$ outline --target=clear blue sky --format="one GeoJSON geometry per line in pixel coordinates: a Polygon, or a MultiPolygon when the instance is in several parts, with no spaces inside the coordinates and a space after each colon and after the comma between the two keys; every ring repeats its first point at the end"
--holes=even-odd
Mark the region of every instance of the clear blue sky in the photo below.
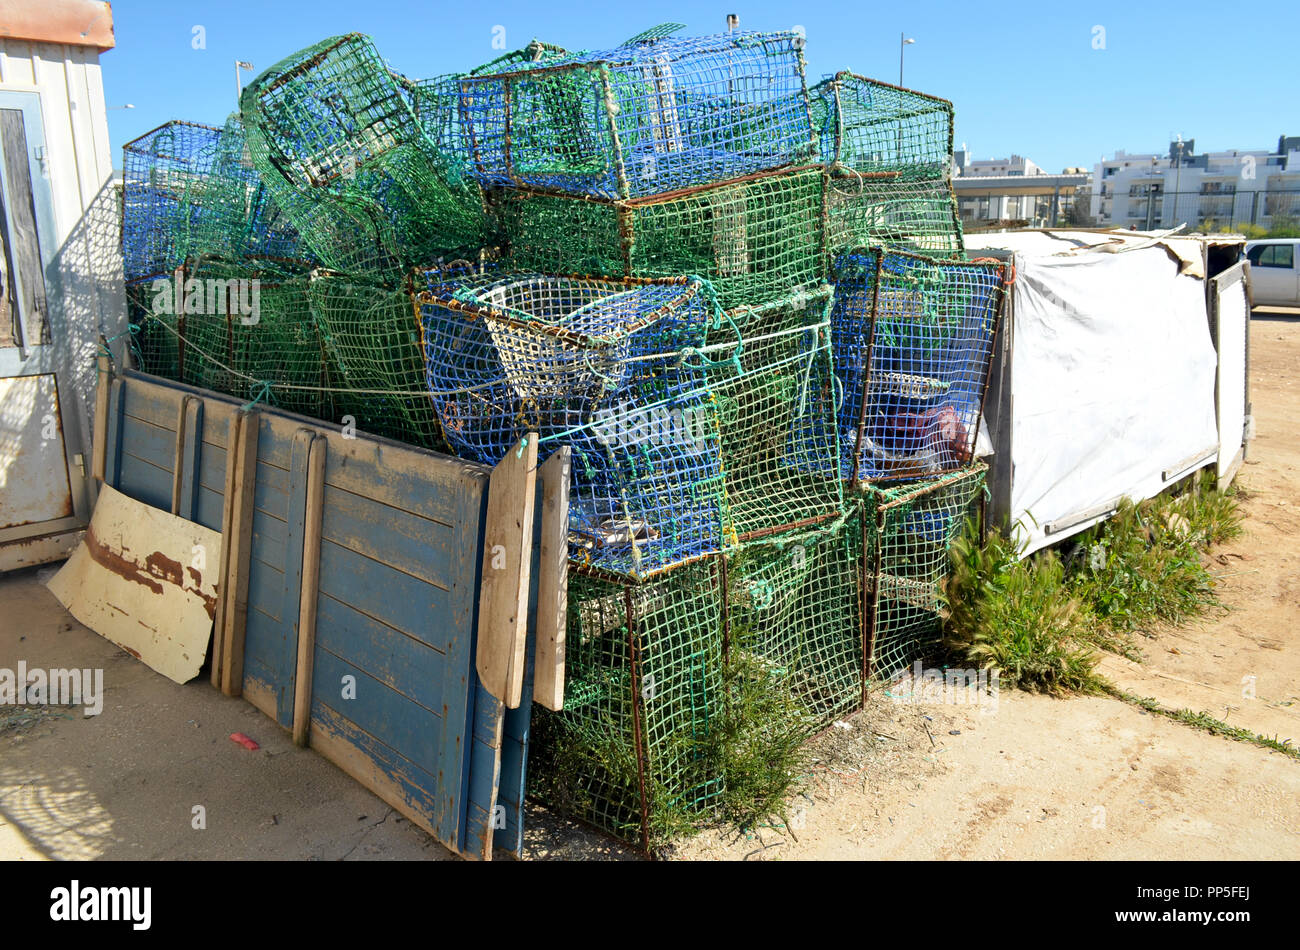
{"type": "Polygon", "coordinates": [[[1162,3],[1139,0],[1111,4],[978,2],[909,4],[802,2],[617,2],[590,7],[574,2],[387,2],[383,0],[223,0],[219,2],[118,0],[113,5],[118,46],[101,57],[108,105],[135,104],[135,109],[109,112],[116,165],[122,143],[174,117],[219,125],[235,104],[234,59],[250,61],[259,72],[298,48],[351,29],[369,34],[392,66],[415,79],[467,69],[500,55],[491,45],[493,27],[504,26],[509,50],[522,46],[534,37],[572,49],[609,47],[658,22],[684,22],[690,35],[723,31],[727,12],[740,15],[742,29],[806,28],[809,80],[844,68],[897,83],[900,30],[917,41],[906,49],[904,85],[954,101],[958,147],[965,141],[976,159],[1023,154],[1054,173],[1069,165],[1091,165],[1115,149],[1165,152],[1172,132],[1195,138],[1198,150],[1275,147],[1279,134],[1300,135],[1300,89],[1294,68],[1300,53],[1300,3],[1288,0],[1260,6],[1190,0],[1162,3]],[[194,26],[204,26],[206,49],[193,49],[194,26]],[[1104,49],[1095,49],[1096,27],[1104,27],[1104,49]]]}

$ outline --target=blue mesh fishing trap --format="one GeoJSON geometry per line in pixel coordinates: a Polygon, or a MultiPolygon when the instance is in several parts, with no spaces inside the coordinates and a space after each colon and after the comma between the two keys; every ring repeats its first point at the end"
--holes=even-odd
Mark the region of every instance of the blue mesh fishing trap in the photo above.
{"type": "Polygon", "coordinates": [[[972,461],[1006,275],[1006,266],[996,261],[938,261],[912,254],[875,249],[843,255],[834,264],[835,302],[832,312],[832,340],[836,372],[843,395],[839,416],[842,452],[841,477],[853,481],[898,480],[956,470],[972,461]]]}
{"type": "Polygon", "coordinates": [[[492,75],[463,77],[460,81],[460,109],[471,162],[483,183],[529,187],[561,193],[617,198],[645,196],[726,180],[812,158],[813,140],[799,33],[731,33],[697,38],[652,36],[611,50],[576,54],[540,65],[492,75]]]}
{"type": "Polygon", "coordinates": [[[718,418],[701,349],[716,307],[709,284],[693,277],[661,281],[619,281],[520,274],[481,275],[440,271],[426,274],[429,289],[419,295],[428,383],[446,440],[459,455],[494,465],[530,431],[539,433],[543,458],[560,445],[571,445],[570,554],[575,561],[610,573],[642,578],[666,567],[724,547],[725,503],[718,418]]]}

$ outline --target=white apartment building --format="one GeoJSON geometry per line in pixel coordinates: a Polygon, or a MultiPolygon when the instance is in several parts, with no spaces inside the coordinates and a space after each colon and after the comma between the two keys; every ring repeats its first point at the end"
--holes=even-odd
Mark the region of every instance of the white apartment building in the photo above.
{"type": "Polygon", "coordinates": [[[1146,229],[1186,225],[1188,229],[1227,229],[1247,223],[1269,228],[1278,217],[1300,217],[1300,137],[1281,136],[1276,149],[1238,149],[1196,154],[1194,140],[1171,142],[1167,154],[1118,152],[1094,166],[1091,213],[1100,225],[1146,229]]]}

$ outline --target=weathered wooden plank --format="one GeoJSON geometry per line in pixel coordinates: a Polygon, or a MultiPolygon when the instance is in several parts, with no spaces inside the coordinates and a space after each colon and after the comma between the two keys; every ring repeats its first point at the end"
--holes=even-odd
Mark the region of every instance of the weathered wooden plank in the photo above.
{"type": "Polygon", "coordinates": [[[115,378],[111,381],[108,405],[108,422],[105,443],[105,483],[120,489],[120,465],[122,449],[122,434],[124,391],[123,379],[115,378]]]}
{"type": "Polygon", "coordinates": [[[319,590],[366,614],[441,650],[446,650],[446,640],[454,628],[448,612],[452,600],[449,592],[405,573],[396,571],[336,543],[322,539],[319,590]]]}
{"type": "Polygon", "coordinates": [[[313,749],[332,762],[397,811],[441,840],[435,821],[437,778],[397,755],[388,747],[330,708],[318,702],[312,702],[311,744],[313,749]]]}
{"type": "MultiPolygon", "coordinates": [[[[470,754],[470,733],[477,689],[477,677],[474,669],[479,600],[478,593],[482,564],[480,556],[464,556],[456,562],[451,588],[451,606],[446,616],[450,619],[445,632],[445,664],[443,674],[443,730],[439,738],[442,783],[437,815],[439,840],[453,842],[457,850],[464,851],[468,803],[467,795],[470,754]]],[[[486,522],[488,471],[481,468],[464,470],[455,494],[457,550],[481,553],[486,522]]]]}
{"type": "MultiPolygon", "coordinates": [[[[272,645],[272,654],[264,658],[277,685],[284,686],[278,693],[277,721],[286,728],[292,728],[294,700],[294,679],[298,652],[296,636],[301,595],[307,515],[308,471],[311,446],[317,434],[309,428],[299,427],[291,435],[289,489],[286,514],[286,531],[280,589],[275,614],[281,622],[281,634],[272,645]]],[[[279,437],[279,426],[273,425],[269,429],[279,437]]]]}
{"type": "Polygon", "coordinates": [[[538,565],[536,618],[536,647],[532,697],[547,709],[559,711],[563,705],[565,670],[564,664],[567,617],[568,520],[571,447],[563,446],[552,454],[539,469],[541,493],[539,535],[540,554],[538,565]]]}
{"type": "Polygon", "coordinates": [[[466,825],[463,853],[486,861],[491,859],[497,814],[496,809],[501,767],[501,744],[502,726],[506,710],[505,705],[490,692],[481,681],[475,686],[475,712],[469,747],[466,794],[466,825]]]}
{"type": "Polygon", "coordinates": [[[354,666],[326,651],[316,650],[313,700],[329,707],[386,745],[403,758],[434,775],[436,768],[436,745],[438,713],[411,701],[354,666]],[[355,698],[348,698],[355,691],[355,698]]]}
{"type": "Polygon", "coordinates": [[[173,500],[174,513],[183,518],[193,521],[197,502],[198,474],[202,442],[199,436],[203,423],[203,400],[193,396],[185,396],[179,418],[177,445],[175,460],[173,500]]]}
{"type": "Polygon", "coordinates": [[[292,723],[293,741],[300,746],[307,746],[310,722],[311,688],[315,643],[324,480],[327,440],[316,435],[311,442],[307,473],[307,490],[299,607],[296,634],[297,662],[294,680],[294,701],[292,723]]]}
{"type": "Polygon", "coordinates": [[[174,425],[170,427],[160,427],[128,415],[123,419],[123,453],[128,454],[147,462],[169,473],[174,471],[176,432],[174,425]]]}
{"type": "Polygon", "coordinates": [[[224,497],[220,491],[201,486],[196,493],[193,520],[197,523],[217,531],[221,530],[224,505],[224,497]]]}
{"type": "Polygon", "coordinates": [[[430,520],[341,489],[326,486],[322,537],[344,546],[373,560],[445,589],[449,587],[453,560],[464,557],[464,552],[454,548],[452,529],[441,522],[430,520]]]}
{"type": "MultiPolygon", "coordinates": [[[[102,353],[96,359],[97,375],[95,405],[95,412],[93,421],[92,470],[92,477],[102,484],[105,480],[106,472],[109,407],[109,395],[113,379],[111,373],[109,357],[102,353]]],[[[100,348],[107,348],[105,339],[101,333],[100,340],[100,348]]]]}
{"type": "Polygon", "coordinates": [[[259,447],[260,414],[254,411],[246,414],[240,424],[235,463],[236,483],[227,501],[235,506],[229,533],[225,537],[230,553],[228,564],[226,595],[231,600],[225,616],[226,624],[222,639],[222,690],[226,695],[239,696],[242,687],[244,635],[247,611],[254,485],[254,476],[259,447]]]}
{"type": "MultiPolygon", "coordinates": [[[[253,514],[252,557],[263,564],[282,573],[285,562],[285,553],[288,529],[286,522],[255,508],[253,514]]],[[[272,615],[279,616],[279,602],[268,599],[260,602],[266,604],[272,615]]]]}
{"type": "Polygon", "coordinates": [[[126,377],[123,412],[127,417],[169,431],[174,431],[185,393],[163,386],[151,384],[138,378],[126,377]]]}
{"type": "MultiPolygon", "coordinates": [[[[539,639],[541,623],[544,571],[542,567],[543,538],[546,528],[543,516],[534,521],[533,568],[530,581],[528,616],[537,620],[529,624],[522,702],[518,708],[506,710],[502,721],[500,747],[500,772],[494,816],[493,847],[502,849],[517,858],[521,856],[523,845],[523,804],[525,792],[532,706],[538,665],[532,659],[540,655],[539,639]]],[[[545,509],[546,471],[544,465],[536,489],[538,509],[545,509]]],[[[562,477],[567,488],[569,474],[566,464],[556,464],[550,472],[552,479],[562,477]]],[[[567,537],[567,502],[563,507],[564,530],[567,537]]],[[[567,563],[567,545],[563,535],[561,539],[563,555],[567,563]]],[[[546,674],[554,675],[553,666],[546,674]]]]}
{"type": "Polygon", "coordinates": [[[230,578],[230,552],[234,521],[234,498],[240,478],[238,467],[238,446],[241,440],[239,435],[242,424],[242,415],[236,414],[230,417],[227,424],[227,444],[225,477],[223,483],[221,532],[223,540],[219,575],[219,593],[213,638],[211,669],[211,683],[214,688],[223,689],[223,672],[226,617],[231,605],[228,587],[230,578]]]}
{"type": "Polygon", "coordinates": [[[350,663],[409,699],[431,709],[442,709],[444,700],[443,683],[446,662],[445,656],[433,647],[362,613],[326,594],[319,595],[315,642],[317,650],[325,650],[350,663]]]}
{"type": "Polygon", "coordinates": [[[483,467],[456,459],[375,439],[345,439],[330,433],[331,449],[326,475],[327,485],[370,498],[395,508],[450,525],[455,524],[460,512],[456,504],[455,484],[467,475],[482,475],[483,467]]]}
{"type": "Polygon", "coordinates": [[[527,607],[535,502],[537,435],[529,432],[517,450],[511,449],[493,471],[489,483],[487,520],[484,544],[476,666],[480,679],[491,694],[513,709],[520,705],[525,661],[524,651],[527,632],[527,607]]]}
{"type": "Polygon", "coordinates": [[[120,459],[115,487],[125,495],[164,511],[168,511],[170,507],[172,484],[170,471],[140,459],[131,454],[123,453],[120,459]]]}

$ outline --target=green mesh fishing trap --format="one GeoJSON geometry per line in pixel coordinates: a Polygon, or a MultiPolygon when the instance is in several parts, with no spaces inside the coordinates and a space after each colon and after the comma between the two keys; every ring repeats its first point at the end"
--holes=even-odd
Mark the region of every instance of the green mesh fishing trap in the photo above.
{"type": "Polygon", "coordinates": [[[984,485],[986,466],[980,464],[932,480],[889,488],[867,486],[864,497],[868,519],[866,535],[870,569],[865,578],[867,606],[868,675],[877,679],[888,679],[938,644],[940,637],[940,610],[944,604],[943,583],[950,570],[948,551],[984,485]]]}
{"type": "Polygon", "coordinates": [[[710,280],[724,309],[765,303],[782,298],[798,286],[822,280],[825,273],[823,239],[823,174],[818,165],[755,175],[739,181],[629,201],[597,201],[518,190],[495,191],[492,202],[508,246],[508,259],[514,267],[552,273],[587,273],[604,276],[668,277],[690,273],[710,280]]]}
{"type": "Polygon", "coordinates": [[[409,292],[379,286],[335,272],[321,270],[314,273],[309,285],[310,309],[326,350],[339,374],[341,391],[335,394],[335,408],[340,415],[353,415],[359,429],[429,449],[447,451],[427,385],[418,315],[414,312],[409,292]]]}
{"type": "Polygon", "coordinates": [[[422,131],[405,88],[389,70],[369,39],[356,33],[330,38],[288,57],[258,76],[244,91],[241,100],[251,159],[277,200],[323,264],[341,272],[397,280],[408,267],[476,250],[488,241],[478,184],[462,176],[458,164],[446,158],[422,131]]]}
{"type": "Polygon", "coordinates": [[[827,244],[831,254],[859,244],[899,247],[934,256],[955,257],[964,252],[960,221],[951,185],[953,109],[949,101],[862,77],[849,72],[842,72],[810,89],[814,125],[818,133],[819,156],[829,170],[827,194],[827,244]]]}
{"type": "Polygon", "coordinates": [[[560,59],[568,53],[565,49],[535,39],[524,48],[506,53],[490,62],[465,73],[450,74],[422,80],[398,79],[409,97],[415,115],[424,133],[446,159],[460,169],[467,169],[470,152],[461,120],[461,78],[508,72],[534,64],[542,64],[560,59]]]}
{"type": "Polygon", "coordinates": [[[178,379],[189,384],[251,400],[261,400],[285,410],[325,419],[334,418],[333,393],[340,385],[339,370],[328,357],[311,312],[309,295],[310,265],[298,262],[246,258],[238,261],[204,257],[184,269],[183,310],[174,316],[178,339],[178,379]]]}
{"type": "Polygon", "coordinates": [[[716,557],[675,568],[646,585],[606,578],[578,569],[570,569],[565,649],[566,681],[563,711],[553,713],[534,704],[529,770],[530,792],[560,811],[647,847],[707,813],[724,788],[712,729],[722,705],[721,561],[716,557]]]}
{"type": "Polygon", "coordinates": [[[511,71],[460,79],[461,120],[476,176],[485,184],[524,187],[574,195],[623,199],[664,193],[730,179],[811,159],[813,147],[800,35],[793,33],[737,33],[689,38],[650,34],[613,50],[577,54],[511,71]]]}
{"type": "Polygon", "coordinates": [[[831,384],[830,287],[812,285],[766,305],[729,311],[721,325],[709,333],[707,383],[717,415],[730,532],[741,543],[795,526],[811,524],[840,513],[843,501],[840,479],[827,475],[827,461],[839,458],[835,388],[831,384]]]}
{"type": "Polygon", "coordinates": [[[972,462],[1007,272],[1005,264],[995,261],[940,261],[908,253],[875,249],[844,254],[834,263],[835,303],[831,315],[835,370],[843,396],[840,411],[842,477],[851,481],[881,481],[909,479],[957,469],[972,462]]]}
{"type": "Polygon", "coordinates": [[[861,507],[854,504],[847,515],[813,529],[794,529],[746,546],[727,560],[726,650],[728,663],[746,662],[746,669],[762,671],[797,700],[805,715],[801,723],[809,732],[861,707],[864,698],[863,611],[863,579],[866,573],[863,543],[864,524],[861,507]]]}

